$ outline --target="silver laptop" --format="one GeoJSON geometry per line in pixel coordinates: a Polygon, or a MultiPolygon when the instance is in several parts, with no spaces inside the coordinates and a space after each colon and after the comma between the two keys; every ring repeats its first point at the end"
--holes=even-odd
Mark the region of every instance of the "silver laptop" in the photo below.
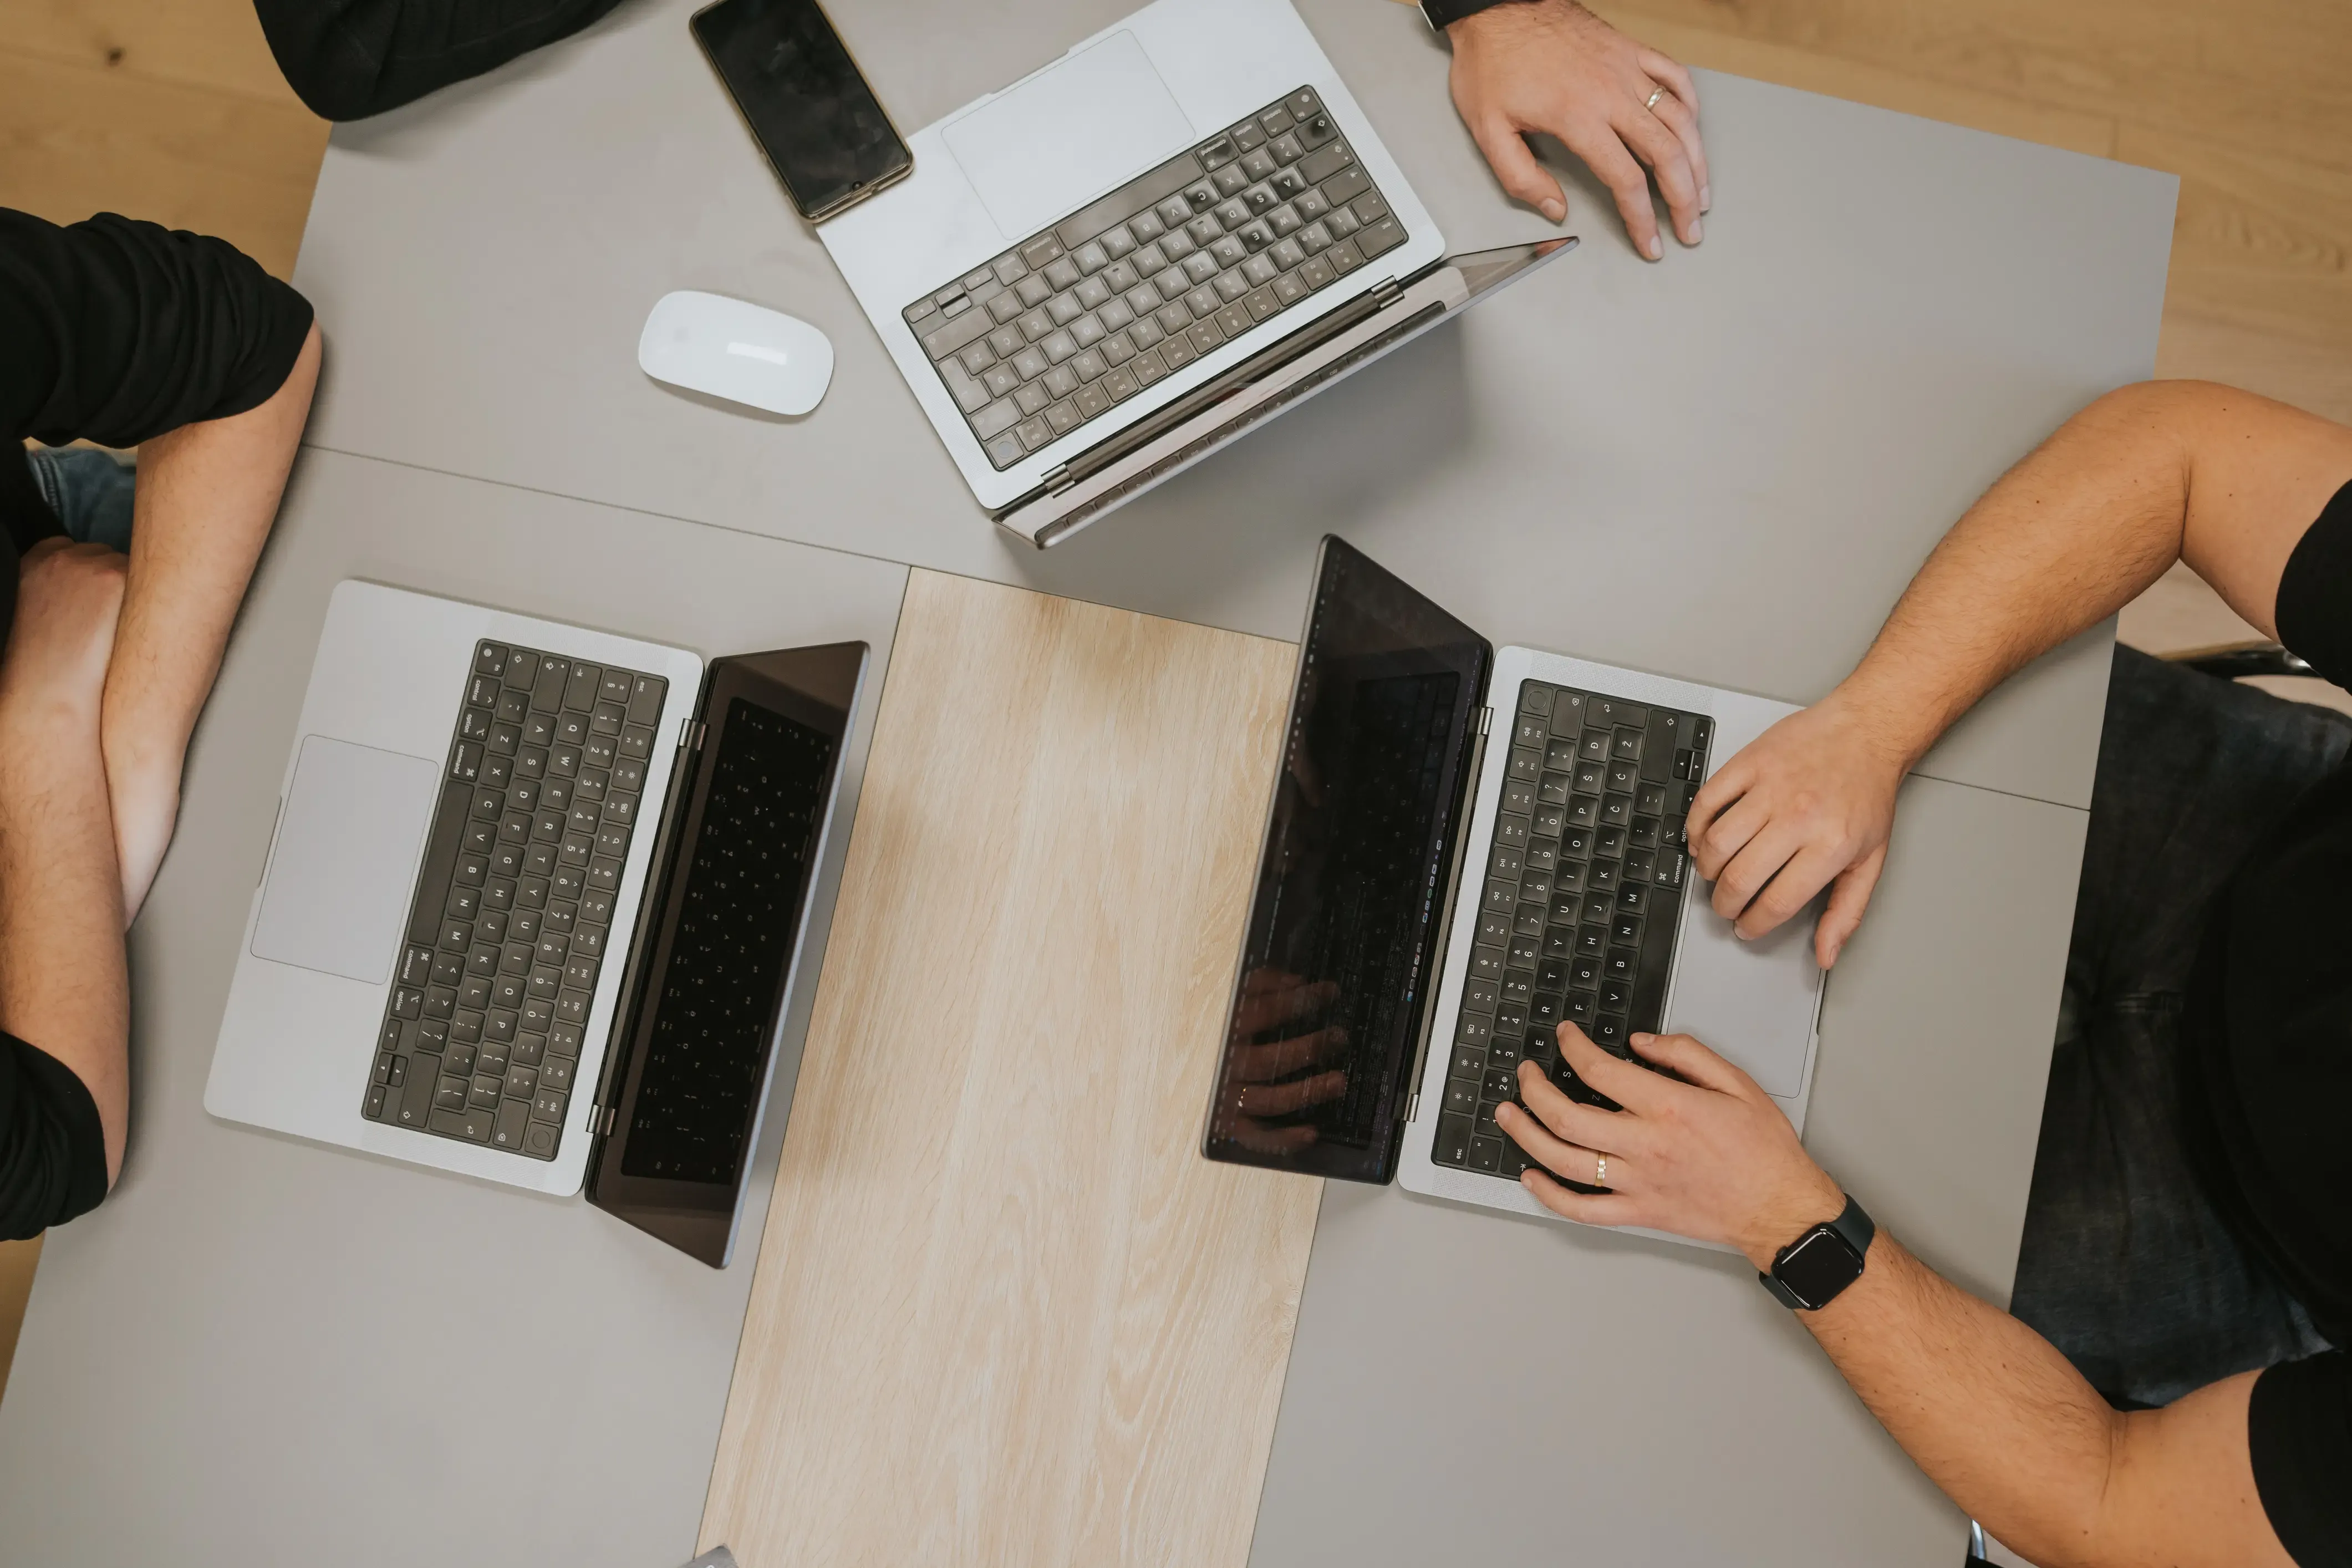
{"type": "Polygon", "coordinates": [[[809,885],[830,828],[842,748],[867,650],[850,643],[705,660],[681,649],[367,583],[346,580],[333,591],[282,786],[278,823],[251,908],[204,1100],[216,1117],[516,1186],[591,1200],[716,1267],[729,1257],[783,1010],[800,959],[809,885]]]}
{"type": "Polygon", "coordinates": [[[910,176],[822,226],[820,234],[978,500],[1007,530],[1041,547],[1055,543],[1296,401],[1390,350],[1574,241],[1446,261],[1442,237],[1288,0],[1159,0],[1071,48],[1060,60],[914,134],[910,176]]]}
{"type": "Polygon", "coordinates": [[[1823,976],[1811,956],[1811,920],[1792,921],[1759,942],[1741,942],[1714,911],[1684,848],[1683,825],[1691,799],[1712,769],[1793,708],[1769,700],[1515,646],[1495,650],[1475,632],[1341,540],[1327,538],[1319,563],[1218,1080],[1202,1143],[1209,1158],[1345,1179],[1401,1183],[1414,1193],[1549,1218],[1517,1179],[1529,1161],[1494,1122],[1522,1061],[1534,1060],[1571,1096],[1598,1101],[1559,1058],[1557,1027],[1573,1020],[1602,1048],[1633,1060],[1632,1032],[1690,1032],[1748,1072],[1802,1130],[1811,1088],[1823,976]]]}

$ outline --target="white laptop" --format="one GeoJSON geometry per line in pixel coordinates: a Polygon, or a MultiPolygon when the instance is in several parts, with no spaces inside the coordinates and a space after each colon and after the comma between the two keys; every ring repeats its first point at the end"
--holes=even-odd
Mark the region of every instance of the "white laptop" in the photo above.
{"type": "Polygon", "coordinates": [[[1289,0],[1159,0],[1071,48],[1060,60],[914,134],[912,174],[821,227],[820,234],[978,500],[1003,525],[1039,547],[1054,543],[1312,391],[1360,367],[1572,241],[1486,254],[1480,273],[1445,260],[1443,238],[1289,0]]]}
{"type": "Polygon", "coordinates": [[[256,889],[205,1091],[207,1110],[236,1121],[551,1194],[588,1191],[591,1201],[716,1267],[730,1257],[784,1012],[801,957],[813,870],[822,858],[866,648],[855,643],[717,658],[368,583],[346,580],[333,592],[282,785],[278,824],[256,889]]]}
{"type": "Polygon", "coordinates": [[[1343,542],[1327,538],[1319,563],[1221,1068],[1202,1145],[1212,1159],[1381,1184],[1486,1207],[1551,1218],[1517,1180],[1528,1160],[1494,1124],[1522,1060],[1535,1060],[1570,1095],[1591,1096],[1559,1058],[1556,1029],[1572,1020],[1606,1050],[1631,1058],[1632,1032],[1689,1032],[1748,1071],[1802,1130],[1811,1090],[1823,974],[1812,959],[1811,919],[1744,943],[1715,912],[1683,847],[1689,800],[1712,769],[1793,708],[1765,699],[1515,646],[1495,650],[1477,633],[1343,542]]]}

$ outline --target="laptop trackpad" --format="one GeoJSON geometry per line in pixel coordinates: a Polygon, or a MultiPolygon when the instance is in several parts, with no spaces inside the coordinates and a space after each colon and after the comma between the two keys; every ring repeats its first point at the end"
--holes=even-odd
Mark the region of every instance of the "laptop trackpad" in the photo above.
{"type": "Polygon", "coordinates": [[[1017,240],[1066,216],[1086,201],[1182,150],[1195,139],[1192,126],[1132,32],[1122,30],[989,101],[945,128],[942,138],[1004,236],[1017,240]]]}
{"type": "Polygon", "coordinates": [[[1787,1099],[1800,1094],[1821,981],[1811,942],[1821,901],[1754,942],[1738,942],[1729,922],[1713,912],[1694,877],[1679,939],[1682,945],[1667,1029],[1694,1036],[1749,1074],[1767,1093],[1787,1099]]]}
{"type": "Polygon", "coordinates": [[[388,980],[409,909],[421,843],[437,794],[438,763],[312,734],[305,737],[283,813],[252,945],[254,956],[378,985],[388,980]]]}

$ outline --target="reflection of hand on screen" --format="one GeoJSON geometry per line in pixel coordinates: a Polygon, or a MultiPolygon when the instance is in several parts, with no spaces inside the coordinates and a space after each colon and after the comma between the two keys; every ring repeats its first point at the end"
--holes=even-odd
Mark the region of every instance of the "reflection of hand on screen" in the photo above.
{"type": "Polygon", "coordinates": [[[1214,1135],[1265,1154],[1294,1152],[1316,1141],[1312,1125],[1273,1127],[1266,1123],[1338,1098],[1346,1090],[1346,1074],[1340,1070],[1325,1070],[1297,1078],[1346,1052],[1348,1036],[1341,1026],[1316,1025],[1313,1020],[1337,996],[1338,987],[1330,982],[1307,983],[1297,975],[1262,966],[1245,975],[1234,1014],[1215,1117],[1214,1135]],[[1256,1038],[1270,1032],[1279,1037],[1267,1041],[1256,1038]]]}

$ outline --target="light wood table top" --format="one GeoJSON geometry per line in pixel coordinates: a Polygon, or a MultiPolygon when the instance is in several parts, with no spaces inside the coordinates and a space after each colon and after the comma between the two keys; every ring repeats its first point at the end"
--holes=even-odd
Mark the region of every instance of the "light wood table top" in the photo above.
{"type": "Polygon", "coordinates": [[[1196,1151],[1294,659],[1288,645],[920,570],[909,581],[758,1266],[700,1539],[751,1568],[814,1563],[1239,1564],[1246,1556],[1322,1183],[1208,1163],[1196,1151]]]}

